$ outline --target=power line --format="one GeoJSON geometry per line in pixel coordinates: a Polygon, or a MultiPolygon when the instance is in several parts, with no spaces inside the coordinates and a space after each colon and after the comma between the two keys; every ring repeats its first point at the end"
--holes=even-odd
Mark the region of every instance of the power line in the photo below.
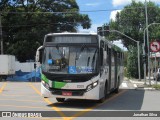
{"type": "Polygon", "coordinates": [[[26,24],[18,25],[12,25],[6,26],[2,26],[3,28],[12,27],[10,28],[15,27],[27,27],[38,26],[43,25],[41,26],[46,25],[55,25],[68,26],[74,26],[74,24],[82,24],[86,22],[66,22],[62,23],[58,22],[56,23],[42,23],[38,24],[40,23],[35,24],[25,25],[26,24]]]}
{"type": "MultiPolygon", "coordinates": [[[[43,25],[41,26],[46,25],[56,25],[69,26],[73,25],[74,27],[74,24],[82,24],[86,22],[56,22],[52,23],[35,23],[31,24],[27,25],[29,24],[14,25],[4,25],[0,27],[4,28],[11,27],[9,28],[18,27],[27,27],[38,26],[43,25]]],[[[133,19],[131,19],[127,18],[129,19],[119,19],[122,21],[129,21],[133,19]]],[[[149,18],[149,20],[152,20],[160,18],[160,17],[155,17],[157,18],[149,18]]],[[[145,20],[145,18],[137,18],[140,20],[145,20]]]]}
{"type": "MultiPolygon", "coordinates": [[[[61,11],[53,12],[55,11],[49,12],[28,12],[30,11],[26,12],[17,12],[19,11],[15,12],[5,12],[5,11],[1,13],[3,13],[7,14],[5,13],[12,14],[35,14],[33,13],[40,14],[52,14],[50,13],[55,14],[73,14],[82,13],[86,13],[101,12],[109,12],[114,11],[121,10],[123,9],[98,9],[100,10],[95,10],[81,11],[73,11],[59,12],[61,11]]],[[[122,8],[126,10],[141,9],[145,7],[133,7],[135,8],[131,7],[133,8],[122,8]]],[[[154,6],[152,7],[147,7],[150,8],[156,8],[154,6]]]]}

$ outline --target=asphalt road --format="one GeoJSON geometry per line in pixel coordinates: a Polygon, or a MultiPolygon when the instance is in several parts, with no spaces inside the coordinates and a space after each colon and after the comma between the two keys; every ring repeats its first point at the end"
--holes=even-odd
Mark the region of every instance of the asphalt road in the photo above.
{"type": "MultiPolygon", "coordinates": [[[[34,111],[38,112],[43,111],[55,111],[51,113],[48,112],[48,115],[54,116],[55,115],[54,119],[59,120],[62,119],[72,120],[73,119],[83,119],[83,117],[86,117],[85,119],[90,119],[93,115],[96,120],[102,119],[107,116],[107,114],[111,115],[112,116],[108,118],[110,119],[119,119],[128,120],[127,115],[124,119],[124,117],[120,117],[121,115],[125,114],[129,114],[128,112],[124,113],[124,111],[159,111],[159,115],[160,113],[160,91],[152,90],[136,90],[129,88],[124,87],[126,88],[121,87],[120,92],[117,94],[112,94],[107,98],[105,102],[100,104],[95,101],[87,100],[73,100],[69,99],[65,102],[63,103],[59,103],[54,99],[56,98],[45,98],[41,97],[40,92],[40,83],[17,82],[16,82],[0,82],[0,111],[6,112],[7,111],[17,111],[19,112],[34,111]],[[122,113],[119,113],[120,116],[116,116],[117,115],[116,111],[122,111],[122,113]],[[97,112],[97,111],[101,111],[102,112],[97,112]],[[112,112],[111,114],[109,113],[108,112],[112,112]],[[100,116],[98,115],[101,114],[100,116]],[[114,116],[115,113],[115,117],[114,116]]],[[[23,120],[27,119],[44,120],[54,120],[50,117],[46,118],[39,118],[39,116],[32,118],[32,116],[29,117],[31,118],[18,118],[18,120],[23,119],[23,120]]],[[[4,118],[0,117],[0,120],[6,120],[4,119],[11,120],[17,120],[17,118],[4,118]]],[[[131,119],[139,119],[139,117],[131,117],[131,119]]],[[[146,117],[144,118],[150,120],[151,118],[152,117],[146,117]]],[[[154,117],[153,119],[157,120],[159,119],[158,117],[154,117]]],[[[16,113],[15,116],[16,117],[16,113]]]]}

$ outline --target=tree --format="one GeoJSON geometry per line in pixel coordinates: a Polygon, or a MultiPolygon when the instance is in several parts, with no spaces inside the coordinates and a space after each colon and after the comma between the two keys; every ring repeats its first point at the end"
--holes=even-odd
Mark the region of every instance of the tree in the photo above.
{"type": "MultiPolygon", "coordinates": [[[[143,31],[146,27],[145,14],[145,5],[141,2],[136,2],[133,0],[131,4],[126,6],[125,6],[123,10],[119,12],[117,12],[115,21],[111,20],[109,24],[111,29],[119,30],[120,31],[134,39],[138,41],[140,41],[140,43],[143,43],[143,31]]],[[[156,4],[152,2],[148,2],[147,4],[148,8],[148,22],[149,24],[155,22],[156,22],[160,23],[160,8],[156,4]]],[[[110,37],[111,41],[112,40],[122,39],[122,41],[125,47],[129,48],[129,45],[133,45],[136,46],[135,42],[128,40],[129,39],[125,37],[117,34],[111,34],[110,37]]],[[[159,32],[158,33],[157,29],[159,30],[160,28],[159,26],[155,27],[154,25],[154,30],[152,26],[149,30],[150,32],[150,38],[156,38],[159,36],[160,36],[159,32]]]]}
{"type": "Polygon", "coordinates": [[[19,61],[25,61],[28,59],[34,59],[36,49],[43,43],[43,39],[45,34],[53,32],[61,32],[66,31],[71,32],[75,32],[77,31],[77,27],[81,25],[84,29],[86,29],[90,28],[91,24],[91,22],[88,16],[88,15],[79,13],[79,8],[75,0],[21,0],[12,0],[12,3],[10,0],[6,0],[6,1],[0,4],[0,10],[2,10],[2,24],[5,53],[10,54],[16,55],[19,61]]]}
{"type": "MultiPolygon", "coordinates": [[[[141,2],[135,2],[135,0],[132,0],[132,2],[131,4],[124,7],[124,9],[119,12],[117,12],[115,21],[113,20],[112,20],[109,22],[110,28],[111,29],[120,31],[125,34],[129,36],[137,41],[140,41],[140,46],[143,42],[143,32],[146,27],[145,8],[145,4],[141,2]]],[[[138,77],[137,62],[137,44],[134,42],[123,36],[118,34],[113,33],[109,35],[109,39],[112,40],[116,40],[121,39],[125,47],[127,47],[129,52],[128,51],[127,68],[128,76],[136,78],[138,77]]],[[[160,23],[160,10],[159,6],[152,2],[147,2],[148,18],[148,24],[153,23],[153,22],[160,23]]],[[[160,37],[160,31],[159,33],[160,27],[160,26],[156,25],[158,26],[151,26],[149,29],[149,39],[150,41],[154,39],[156,39],[160,37]]],[[[142,58],[141,61],[141,77],[143,77],[143,69],[142,58]]],[[[141,49],[142,49],[142,47],[141,45],[141,49]]],[[[147,53],[147,48],[146,51],[147,53]]]]}
{"type": "MultiPolygon", "coordinates": [[[[138,74],[138,68],[137,53],[137,48],[132,46],[129,46],[129,49],[127,57],[127,77],[139,78],[137,77],[139,77],[138,74]]],[[[143,70],[144,69],[141,69],[141,77],[142,79],[144,75],[142,74],[144,73],[143,70]]],[[[143,67],[143,64],[140,64],[140,68],[144,68],[143,67]]],[[[142,61],[142,58],[140,62],[142,63],[143,59],[142,61]]],[[[142,49],[140,52],[142,53],[142,49]]]]}

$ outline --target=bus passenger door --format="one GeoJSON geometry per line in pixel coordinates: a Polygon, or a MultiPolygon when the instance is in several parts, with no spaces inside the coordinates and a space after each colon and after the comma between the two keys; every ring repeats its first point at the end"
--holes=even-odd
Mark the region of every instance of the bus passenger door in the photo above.
{"type": "Polygon", "coordinates": [[[115,88],[114,87],[115,81],[115,63],[114,52],[112,48],[111,55],[111,89],[115,88]]]}
{"type": "Polygon", "coordinates": [[[118,62],[119,58],[118,60],[118,54],[115,50],[114,56],[115,62],[115,79],[114,88],[116,88],[118,84],[118,72],[119,66],[118,68],[119,65],[118,64],[119,60],[118,62]]]}
{"type": "Polygon", "coordinates": [[[112,66],[111,68],[111,48],[108,47],[107,53],[108,53],[107,59],[107,63],[109,68],[108,69],[108,75],[109,73],[108,78],[108,86],[109,86],[108,90],[110,91],[111,87],[111,72],[112,74],[111,70],[112,66]]]}

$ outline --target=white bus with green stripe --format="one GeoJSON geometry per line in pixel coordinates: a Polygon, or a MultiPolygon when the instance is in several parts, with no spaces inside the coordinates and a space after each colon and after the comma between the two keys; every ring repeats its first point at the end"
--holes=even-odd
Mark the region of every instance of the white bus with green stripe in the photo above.
{"type": "Polygon", "coordinates": [[[107,40],[96,34],[86,33],[54,33],[45,35],[43,46],[39,47],[36,54],[36,60],[41,63],[41,93],[44,98],[52,96],[56,98],[58,102],[62,102],[69,98],[74,99],[82,99],[97,100],[103,102],[110,92],[114,92],[118,93],[120,85],[123,79],[123,51],[119,48],[111,43],[107,40]]]}

